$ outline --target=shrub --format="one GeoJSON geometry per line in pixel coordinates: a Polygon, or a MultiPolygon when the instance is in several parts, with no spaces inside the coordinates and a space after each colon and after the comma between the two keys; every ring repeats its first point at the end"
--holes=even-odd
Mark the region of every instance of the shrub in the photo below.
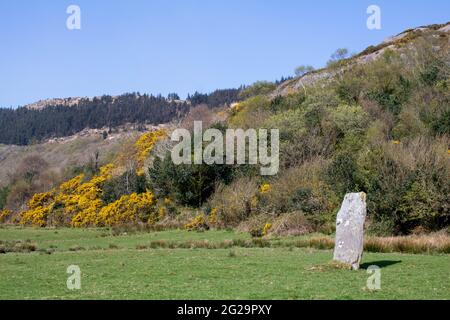
{"type": "Polygon", "coordinates": [[[202,231],[207,230],[209,229],[209,225],[207,224],[207,220],[204,214],[202,213],[200,214],[199,214],[191,221],[184,226],[186,230],[191,231],[202,231]]]}
{"type": "Polygon", "coordinates": [[[217,183],[222,182],[227,183],[231,181],[233,174],[233,167],[229,165],[214,164],[210,165],[204,163],[200,164],[185,164],[175,165],[172,160],[170,154],[166,154],[164,158],[156,158],[151,168],[149,168],[149,174],[152,187],[156,191],[158,196],[166,197],[171,196],[182,204],[196,207],[200,207],[211,195],[214,191],[217,183]]]}
{"type": "Polygon", "coordinates": [[[253,232],[261,235],[262,237],[262,232],[265,225],[267,223],[272,221],[274,217],[273,215],[265,214],[256,214],[251,216],[247,219],[239,223],[239,224],[236,228],[237,231],[242,232],[249,233],[251,234],[253,232]],[[256,231],[259,230],[258,232],[256,231]]]}
{"type": "Polygon", "coordinates": [[[411,138],[415,137],[420,136],[426,133],[425,124],[421,121],[420,116],[416,110],[412,108],[406,108],[402,110],[399,116],[398,121],[396,125],[392,131],[392,135],[394,139],[401,140],[405,138],[411,138]]]}
{"type": "Polygon", "coordinates": [[[320,224],[332,218],[333,214],[339,203],[334,191],[329,187],[323,177],[323,172],[328,168],[328,161],[321,158],[317,158],[298,167],[287,170],[281,174],[279,178],[271,183],[272,188],[270,193],[260,195],[261,199],[258,204],[258,211],[265,212],[278,215],[291,212],[302,211],[312,224],[320,224]]]}
{"type": "Polygon", "coordinates": [[[10,187],[9,186],[5,186],[0,188],[0,210],[3,210],[5,208],[8,195],[10,191],[10,187]]]}
{"type": "Polygon", "coordinates": [[[5,209],[6,210],[0,210],[0,223],[4,223],[8,222],[8,219],[9,221],[13,213],[9,210],[5,209]]]}
{"type": "Polygon", "coordinates": [[[0,253],[17,252],[22,253],[26,253],[33,252],[37,250],[37,245],[30,240],[24,240],[26,241],[21,240],[7,241],[0,240],[0,253]]]}
{"type": "Polygon", "coordinates": [[[270,110],[271,103],[269,99],[263,96],[259,95],[250,98],[246,100],[239,103],[238,109],[231,110],[232,115],[228,121],[231,126],[244,129],[261,127],[261,125],[271,113],[270,110]]]}
{"type": "Polygon", "coordinates": [[[367,113],[363,110],[361,106],[357,105],[341,105],[336,108],[330,110],[328,115],[325,120],[330,129],[337,131],[339,135],[340,134],[357,133],[361,133],[368,126],[369,122],[369,118],[367,113]]]}
{"type": "Polygon", "coordinates": [[[299,109],[305,101],[306,99],[306,94],[302,91],[300,92],[292,93],[286,96],[277,96],[270,101],[269,111],[276,113],[294,109],[299,109]]]}
{"type": "Polygon", "coordinates": [[[360,79],[364,74],[363,69],[356,67],[350,71],[352,72],[345,72],[337,81],[335,85],[334,84],[336,93],[341,100],[345,103],[350,105],[357,104],[359,101],[364,88],[364,84],[360,79]]]}
{"type": "Polygon", "coordinates": [[[450,224],[450,208],[448,204],[448,195],[450,191],[450,165],[448,161],[447,148],[448,142],[444,139],[440,141],[431,141],[427,138],[421,137],[402,143],[385,143],[367,152],[358,160],[368,197],[368,214],[373,217],[375,222],[381,222],[390,226],[394,226],[395,233],[409,233],[416,227],[420,225],[431,230],[438,230],[450,224]]]}
{"type": "Polygon", "coordinates": [[[262,229],[258,227],[251,228],[249,232],[252,238],[259,238],[263,236],[264,234],[263,235],[263,231],[262,229]]]}
{"type": "Polygon", "coordinates": [[[264,236],[268,234],[270,229],[272,228],[272,224],[270,223],[266,223],[263,228],[262,233],[263,237],[264,236]]]}
{"type": "Polygon", "coordinates": [[[252,213],[255,212],[256,206],[256,196],[258,188],[258,185],[255,179],[245,177],[234,180],[230,185],[220,184],[210,200],[210,206],[218,210],[217,215],[218,224],[224,226],[229,227],[236,226],[240,222],[249,218],[252,213]]]}
{"type": "Polygon", "coordinates": [[[102,189],[101,197],[104,203],[108,204],[113,202],[121,198],[122,196],[127,195],[134,193],[142,193],[146,191],[147,183],[144,174],[138,175],[135,169],[124,172],[121,176],[114,177],[106,181],[102,189]]]}
{"type": "Polygon", "coordinates": [[[450,108],[442,112],[435,114],[435,115],[431,121],[431,128],[436,134],[441,135],[446,134],[450,134],[450,108]]]}
{"type": "Polygon", "coordinates": [[[265,81],[258,81],[241,91],[239,95],[240,98],[243,99],[249,98],[255,96],[268,94],[272,92],[276,87],[277,86],[273,83],[265,81]]]}
{"type": "Polygon", "coordinates": [[[314,231],[314,227],[311,223],[305,216],[302,212],[297,211],[280,215],[274,222],[271,231],[272,234],[278,236],[297,236],[306,234],[310,233],[314,231]]]}
{"type": "Polygon", "coordinates": [[[345,153],[339,153],[334,156],[330,164],[325,173],[325,176],[328,183],[336,192],[341,198],[348,192],[354,192],[365,191],[360,187],[360,183],[357,163],[353,155],[347,152],[345,153]]]}
{"type": "Polygon", "coordinates": [[[159,218],[155,206],[156,204],[153,198],[153,194],[149,191],[141,194],[133,193],[129,195],[124,195],[118,200],[105,206],[99,211],[96,223],[98,225],[110,226],[114,225],[131,223],[136,222],[140,222],[147,223],[151,225],[155,223],[159,218]]]}

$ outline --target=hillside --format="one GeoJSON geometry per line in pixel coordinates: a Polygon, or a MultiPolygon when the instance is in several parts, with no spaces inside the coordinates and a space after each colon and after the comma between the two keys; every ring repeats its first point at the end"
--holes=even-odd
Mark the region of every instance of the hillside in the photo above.
{"type": "Polygon", "coordinates": [[[273,97],[280,95],[284,96],[299,90],[306,86],[314,85],[319,82],[328,80],[348,69],[356,65],[366,64],[380,58],[386,50],[391,50],[398,51],[412,43],[413,40],[424,36],[428,33],[436,32],[437,33],[448,34],[450,31],[450,22],[443,24],[438,24],[419,27],[407,30],[387,39],[377,46],[371,46],[353,57],[347,59],[333,69],[325,68],[313,71],[302,76],[286,82],[276,88],[271,95],[273,97]]]}
{"type": "Polygon", "coordinates": [[[184,118],[189,112],[190,108],[198,105],[205,104],[212,109],[224,106],[239,100],[238,95],[242,88],[236,89],[221,89],[208,94],[203,94],[196,92],[192,95],[188,95],[187,100],[180,100],[178,95],[174,93],[170,94],[166,97],[135,93],[125,94],[117,96],[105,96],[89,98],[63,98],[42,100],[35,103],[14,109],[8,109],[0,108],[0,143],[6,144],[25,145],[41,142],[49,139],[73,135],[85,129],[101,129],[109,131],[120,126],[132,124],[137,126],[154,125],[178,121],[184,118]]]}
{"type": "MultiPolygon", "coordinates": [[[[8,145],[0,145],[0,187],[3,187],[9,183],[13,174],[21,166],[24,159],[34,156],[38,156],[46,162],[47,166],[55,177],[63,175],[65,170],[86,164],[98,153],[98,163],[105,163],[118,152],[123,145],[129,140],[134,140],[141,133],[132,126],[125,126],[115,130],[104,137],[103,134],[104,130],[97,129],[84,130],[72,136],[50,139],[43,143],[26,146],[8,145]]],[[[147,126],[148,130],[152,126],[147,126]]]]}
{"type": "MultiPolygon", "coordinates": [[[[7,113],[2,119],[4,124],[13,123],[0,132],[0,138],[30,142],[35,131],[25,130],[26,136],[17,136],[15,127],[29,126],[37,130],[43,114],[51,125],[38,131],[38,137],[47,139],[83,130],[87,127],[100,129],[84,149],[86,141],[79,137],[73,140],[29,146],[20,150],[32,150],[61,168],[70,164],[63,159],[75,159],[77,163],[90,160],[83,157],[101,147],[101,167],[89,165],[62,178],[54,180],[51,191],[40,183],[31,191],[25,188],[28,171],[10,181],[3,190],[4,206],[10,210],[2,216],[4,221],[43,226],[61,225],[74,226],[114,226],[130,223],[164,229],[182,225],[191,230],[233,228],[256,235],[297,235],[314,232],[330,233],[334,231],[335,215],[346,192],[367,192],[368,232],[383,235],[431,232],[447,228],[450,224],[450,88],[450,54],[449,23],[408,30],[354,56],[332,60],[327,67],[281,83],[259,82],[249,87],[219,91],[207,96],[197,93],[180,103],[160,97],[127,96],[125,100],[102,97],[97,105],[47,106],[35,111],[25,108],[7,113]],[[140,125],[170,122],[192,129],[193,120],[204,120],[204,127],[253,129],[276,128],[280,133],[280,169],[276,176],[260,176],[258,166],[238,165],[174,165],[171,159],[167,132],[153,131],[135,136],[123,145],[112,143],[122,138],[103,138],[103,128],[119,126],[125,122],[140,125]],[[54,120],[51,116],[60,112],[72,119],[72,112],[83,114],[86,119],[63,130],[50,126],[71,123],[65,117],[54,120]],[[156,141],[165,141],[167,148],[157,154],[153,162],[146,161],[156,141]],[[32,120],[23,123],[18,115],[29,115],[32,120]],[[190,112],[199,104],[206,104],[205,108],[190,112]],[[146,106],[147,101],[157,102],[156,106],[146,106]],[[153,107],[161,112],[156,118],[153,107]]],[[[17,161],[19,147],[5,146],[1,152],[5,169],[17,161]]]]}

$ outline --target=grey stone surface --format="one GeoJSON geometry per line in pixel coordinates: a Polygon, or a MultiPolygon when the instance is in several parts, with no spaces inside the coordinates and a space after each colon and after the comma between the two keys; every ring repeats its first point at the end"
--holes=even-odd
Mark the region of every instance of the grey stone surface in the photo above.
{"type": "Polygon", "coordinates": [[[362,192],[360,193],[350,193],[345,195],[342,205],[337,215],[336,224],[336,235],[334,253],[333,259],[337,261],[351,265],[354,270],[359,269],[359,265],[361,260],[363,251],[364,225],[366,214],[366,194],[362,192]]]}

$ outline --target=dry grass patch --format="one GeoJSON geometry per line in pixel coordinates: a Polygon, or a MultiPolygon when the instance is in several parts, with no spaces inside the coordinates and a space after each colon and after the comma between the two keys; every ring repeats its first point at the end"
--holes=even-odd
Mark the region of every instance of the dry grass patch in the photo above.
{"type": "Polygon", "coordinates": [[[414,253],[439,253],[450,254],[450,235],[443,232],[435,233],[426,235],[416,235],[397,237],[369,237],[365,239],[364,250],[371,252],[391,252],[414,253]]]}
{"type": "Polygon", "coordinates": [[[4,241],[0,240],[0,254],[3,253],[13,252],[24,253],[28,253],[33,252],[37,250],[37,245],[30,240],[28,240],[22,241],[24,240],[4,241]]]}
{"type": "Polygon", "coordinates": [[[299,212],[291,212],[293,213],[282,214],[279,218],[275,220],[272,227],[271,234],[278,236],[296,236],[308,234],[314,231],[314,227],[306,218],[303,213],[299,212]]]}

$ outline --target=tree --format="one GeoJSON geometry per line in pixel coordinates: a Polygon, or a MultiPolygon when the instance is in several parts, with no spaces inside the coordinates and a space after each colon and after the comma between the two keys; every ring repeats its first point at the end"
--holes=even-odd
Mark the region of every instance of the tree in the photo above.
{"type": "Polygon", "coordinates": [[[263,95],[271,93],[276,87],[274,83],[266,81],[257,81],[249,87],[246,88],[240,92],[240,98],[244,99],[259,95],[263,95]]]}
{"type": "Polygon", "coordinates": [[[23,159],[18,168],[16,174],[16,178],[23,179],[29,184],[31,185],[36,177],[39,176],[42,172],[48,168],[48,163],[44,159],[37,155],[30,155],[23,159]]]}
{"type": "Polygon", "coordinates": [[[0,189],[0,211],[3,210],[6,205],[7,198],[10,191],[10,187],[6,186],[1,188],[0,189]]]}
{"type": "MultiPolygon", "coordinates": [[[[209,165],[204,163],[200,164],[185,164],[175,165],[171,158],[170,152],[161,157],[156,157],[152,165],[149,169],[150,184],[158,196],[162,197],[171,196],[176,199],[179,203],[196,207],[200,207],[214,192],[217,184],[222,181],[225,184],[230,183],[235,172],[235,166],[231,165],[213,164],[209,165]]],[[[211,126],[225,133],[226,127],[220,124],[211,126]]],[[[192,146],[192,157],[194,148],[192,146]]]]}
{"type": "Polygon", "coordinates": [[[178,94],[176,93],[169,93],[167,99],[170,100],[180,100],[180,98],[178,94]]]}
{"type": "Polygon", "coordinates": [[[295,72],[296,76],[300,77],[314,70],[314,67],[313,67],[309,65],[301,65],[295,69],[295,72]]]}
{"type": "Polygon", "coordinates": [[[344,48],[338,48],[331,56],[329,61],[327,62],[327,66],[330,66],[336,63],[345,59],[349,58],[349,53],[348,49],[344,48]]]}

